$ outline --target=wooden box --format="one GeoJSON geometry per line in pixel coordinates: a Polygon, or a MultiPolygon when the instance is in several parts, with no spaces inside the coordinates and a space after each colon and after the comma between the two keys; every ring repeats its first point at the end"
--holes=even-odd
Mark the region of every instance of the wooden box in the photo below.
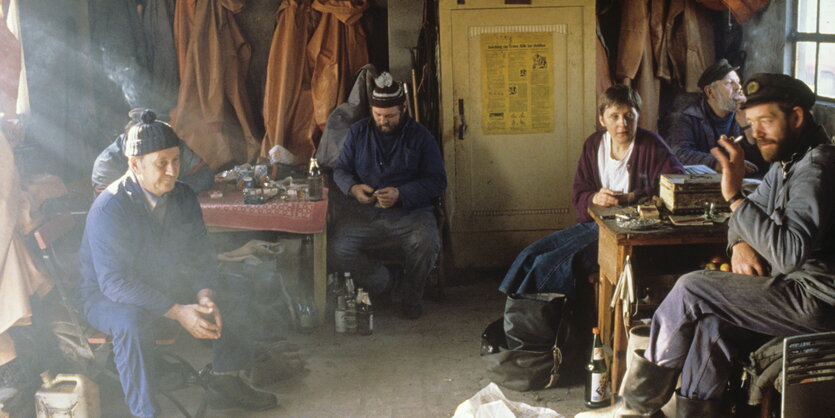
{"type": "Polygon", "coordinates": [[[659,193],[665,207],[674,214],[684,213],[705,212],[705,202],[714,202],[714,210],[727,209],[728,205],[721,193],[721,174],[661,174],[659,193]]]}

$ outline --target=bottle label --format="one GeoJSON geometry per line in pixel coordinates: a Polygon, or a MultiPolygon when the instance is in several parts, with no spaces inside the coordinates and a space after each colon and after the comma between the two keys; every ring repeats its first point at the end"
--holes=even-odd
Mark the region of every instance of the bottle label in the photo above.
{"type": "Polygon", "coordinates": [[[609,398],[609,383],[607,373],[591,373],[591,380],[590,403],[596,403],[601,402],[609,398]]]}
{"type": "Polygon", "coordinates": [[[593,349],[593,355],[592,359],[595,360],[604,360],[605,358],[604,351],[602,347],[597,347],[593,349]]]}
{"type": "Polygon", "coordinates": [[[346,325],[345,310],[335,310],[335,331],[338,333],[342,333],[346,332],[346,325]]]}

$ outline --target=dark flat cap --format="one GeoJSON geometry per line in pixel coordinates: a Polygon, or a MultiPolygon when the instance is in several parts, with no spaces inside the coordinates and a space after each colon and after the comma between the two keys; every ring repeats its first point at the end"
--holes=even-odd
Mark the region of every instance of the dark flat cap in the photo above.
{"type": "Polygon", "coordinates": [[[747,97],[747,101],[741,105],[742,109],[761,103],[772,102],[780,102],[792,106],[799,106],[804,109],[808,110],[815,104],[816,96],[814,92],[802,81],[784,74],[759,73],[751,76],[744,84],[744,91],[747,97]]]}
{"type": "Polygon", "coordinates": [[[704,70],[699,79],[697,84],[699,88],[703,88],[715,81],[723,79],[726,75],[732,71],[736,71],[739,67],[731,66],[727,60],[723,58],[718,61],[704,70]]]}

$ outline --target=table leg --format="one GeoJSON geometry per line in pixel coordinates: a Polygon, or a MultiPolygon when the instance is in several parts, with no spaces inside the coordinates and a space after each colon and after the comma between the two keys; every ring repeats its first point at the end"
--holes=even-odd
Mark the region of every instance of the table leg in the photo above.
{"type": "Polygon", "coordinates": [[[598,327],[601,333],[601,338],[604,344],[609,344],[611,340],[612,318],[610,304],[613,292],[613,287],[609,280],[601,273],[597,286],[598,289],[597,294],[597,303],[598,309],[597,313],[598,321],[598,327]]]}
{"type": "Polygon", "coordinates": [[[327,235],[325,226],[321,232],[313,234],[313,244],[314,248],[313,255],[313,293],[314,303],[316,310],[318,323],[323,324],[325,320],[326,298],[327,276],[327,246],[326,239],[327,235]]]}
{"type": "Polygon", "coordinates": [[[613,331],[614,335],[613,344],[613,354],[611,374],[612,386],[612,391],[613,395],[618,393],[623,376],[625,372],[625,351],[627,345],[625,335],[625,328],[623,314],[623,302],[618,298],[614,311],[614,326],[613,331]]]}

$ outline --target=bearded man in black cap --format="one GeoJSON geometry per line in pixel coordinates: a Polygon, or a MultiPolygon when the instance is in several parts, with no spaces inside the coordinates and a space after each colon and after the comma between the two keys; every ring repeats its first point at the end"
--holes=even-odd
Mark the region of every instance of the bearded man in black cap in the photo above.
{"type": "Polygon", "coordinates": [[[152,417],[160,413],[155,397],[156,384],[153,354],[154,323],[175,320],[195,338],[214,340],[212,369],[208,377],[208,406],[219,409],[238,407],[253,410],[269,409],[276,405],[275,395],[254,390],[240,379],[240,372],[251,367],[253,360],[252,336],[247,324],[246,309],[233,309],[231,298],[224,297],[219,304],[225,308],[223,318],[216,296],[219,274],[215,254],[209,243],[198,200],[190,188],[177,180],[180,167],[180,140],[169,125],[156,121],[154,113],[146,110],[138,123],[128,130],[125,151],[130,169],[122,178],[109,185],[96,199],[89,211],[80,250],[81,278],[77,291],[81,311],[91,325],[112,337],[114,358],[127,403],[133,416],[152,417]]]}
{"type": "MultiPolygon", "coordinates": [[[[737,72],[738,68],[730,65],[726,59],[721,59],[703,72],[698,81],[698,85],[702,92],[698,101],[671,115],[671,120],[667,140],[679,160],[685,165],[705,165],[720,172],[721,166],[709,150],[716,147],[718,138],[723,134],[731,138],[746,134],[750,139],[750,133],[740,127],[747,125],[743,113],[738,112],[739,106],[746,101],[737,72]]],[[[762,177],[768,167],[753,142],[742,144],[745,155],[746,176],[762,177]]]]}
{"type": "Polygon", "coordinates": [[[716,148],[711,151],[722,167],[721,190],[732,211],[729,223],[728,248],[732,255],[732,272],[699,270],[682,276],[655,312],[652,320],[649,345],[644,353],[636,351],[624,381],[624,402],[616,416],[649,416],[663,406],[671,396],[680,371],[682,384],[676,396],[677,417],[715,417],[728,416],[721,400],[740,343],[758,336],[782,337],[835,330],[835,181],[835,150],[824,128],[816,123],[810,111],[815,102],[815,94],[801,81],[782,74],[755,74],[744,84],[748,99],[743,108],[752,126],[751,131],[764,157],[771,165],[760,186],[749,196],[742,195],[742,181],[745,171],[742,148],[723,135],[717,142],[724,152],[716,148]]]}
{"type": "Polygon", "coordinates": [[[441,245],[433,209],[433,199],[438,198],[445,190],[447,181],[439,145],[429,131],[405,114],[405,92],[402,84],[393,80],[389,73],[385,72],[377,76],[370,100],[371,116],[354,124],[349,131],[334,172],[335,183],[343,193],[352,198],[331,231],[331,253],[329,257],[332,270],[352,272],[357,282],[374,296],[384,292],[392,285],[388,270],[368,254],[367,249],[385,242],[395,243],[402,250],[405,273],[397,295],[401,300],[401,312],[406,318],[415,319],[422,315],[422,297],[425,280],[436,260],[441,245]]]}

